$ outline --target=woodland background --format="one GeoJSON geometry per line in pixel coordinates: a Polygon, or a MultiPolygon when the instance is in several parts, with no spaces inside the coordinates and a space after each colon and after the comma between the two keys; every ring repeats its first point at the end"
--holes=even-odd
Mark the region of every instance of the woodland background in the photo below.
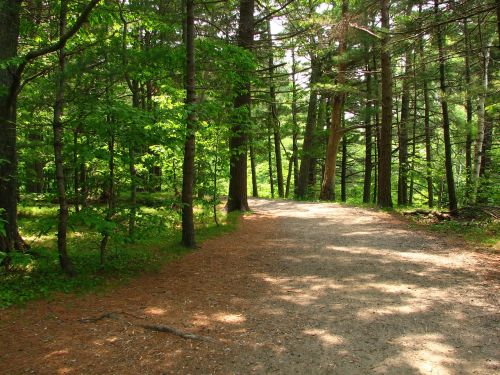
{"type": "Polygon", "coordinates": [[[227,212],[248,210],[247,194],[258,197],[337,201],[391,208],[437,208],[457,217],[468,216],[474,220],[437,223],[442,227],[489,240],[498,234],[497,208],[500,201],[498,129],[500,107],[498,99],[499,11],[498,1],[371,1],[365,0],[330,2],[311,0],[146,1],[0,0],[0,212],[1,304],[5,306],[59,290],[83,289],[154,267],[195,245],[198,240],[231,228],[236,218],[227,212]]]}

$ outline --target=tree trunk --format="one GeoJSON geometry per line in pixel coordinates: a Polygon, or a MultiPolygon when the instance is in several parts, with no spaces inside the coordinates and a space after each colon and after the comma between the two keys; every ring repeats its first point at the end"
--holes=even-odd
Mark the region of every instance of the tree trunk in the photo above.
{"type": "MultiPolygon", "coordinates": [[[[422,85],[424,106],[424,128],[425,148],[426,170],[425,177],[426,175],[427,188],[428,206],[431,208],[434,204],[433,180],[432,173],[432,158],[431,139],[430,116],[430,106],[428,82],[426,75],[426,66],[424,52],[424,43],[423,36],[421,36],[419,42],[419,46],[420,68],[423,78],[424,76],[422,85]]],[[[419,4],[419,14],[422,10],[422,4],[419,4]]]]}
{"type": "Polygon", "coordinates": [[[374,159],[374,164],[377,168],[374,168],[374,175],[373,194],[372,203],[375,204],[377,203],[378,193],[377,189],[378,185],[378,173],[379,157],[378,159],[379,151],[379,143],[380,145],[379,138],[380,140],[379,132],[380,134],[379,127],[380,129],[379,122],[379,117],[377,112],[375,115],[375,125],[376,123],[375,132],[375,136],[374,159]]]}
{"type": "Polygon", "coordinates": [[[410,54],[408,51],[405,55],[405,69],[402,86],[401,107],[401,115],[398,138],[399,142],[399,167],[398,190],[398,205],[408,205],[408,133],[409,111],[410,96],[409,91],[409,73],[411,69],[410,54]]]}
{"type": "Polygon", "coordinates": [[[251,165],[252,190],[252,196],[254,197],[258,197],[258,189],[256,171],[255,151],[254,149],[253,140],[249,138],[250,161],[251,165]]]}
{"type": "MultiPolygon", "coordinates": [[[[58,223],[57,244],[60,264],[62,269],[68,276],[73,277],[75,274],[73,266],[67,252],[67,235],[68,205],[66,195],[64,170],[63,149],[63,130],[62,117],[64,105],[65,66],[65,50],[64,45],[60,47],[58,60],[59,68],[56,84],[56,94],[53,117],[54,146],[55,168],[57,189],[59,205],[58,223]]],[[[64,34],[66,28],[67,0],[62,0],[61,4],[59,26],[59,36],[64,34]]]]}
{"type": "Polygon", "coordinates": [[[80,131],[80,127],[78,124],[73,130],[73,178],[74,204],[75,212],[79,213],[80,209],[80,178],[79,174],[80,170],[78,150],[78,139],[80,131]]]}
{"type": "Polygon", "coordinates": [[[477,127],[477,133],[474,151],[474,164],[473,169],[474,191],[474,197],[476,194],[479,183],[481,160],[483,156],[483,148],[485,129],[485,104],[488,87],[488,74],[490,55],[489,47],[484,47],[482,50],[482,87],[482,91],[479,96],[477,118],[478,116],[477,127]]]}
{"type": "Polygon", "coordinates": [[[341,126],[341,119],[343,108],[344,98],[344,94],[340,93],[335,95],[332,101],[332,107],[331,122],[326,156],[325,161],[325,169],[320,195],[320,199],[325,200],[333,200],[333,182],[335,178],[337,154],[338,147],[343,134],[341,126]]]}
{"type": "Polygon", "coordinates": [[[195,105],[196,103],[195,78],[195,49],[194,44],[195,40],[194,15],[194,0],[185,0],[186,8],[186,35],[185,39],[186,47],[186,69],[185,78],[186,98],[185,102],[187,114],[185,143],[184,148],[183,174],[182,197],[182,244],[187,247],[191,248],[195,246],[195,235],[193,211],[193,195],[194,173],[195,143],[196,119],[195,105]]]}
{"type": "Polygon", "coordinates": [[[346,192],[347,186],[347,180],[346,182],[347,174],[347,137],[345,132],[343,133],[342,142],[342,152],[341,173],[341,200],[342,202],[346,202],[347,198],[346,192]]]}
{"type": "MultiPolygon", "coordinates": [[[[336,92],[332,101],[333,105],[332,107],[331,122],[329,132],[329,136],[325,161],[325,168],[320,195],[320,199],[325,200],[331,200],[333,197],[333,182],[335,178],[336,170],[336,164],[337,152],[339,144],[344,132],[341,128],[343,109],[346,94],[343,92],[336,92]]],[[[336,79],[336,83],[342,87],[345,82],[345,70],[347,65],[344,61],[345,57],[343,55],[346,50],[346,41],[348,24],[347,22],[348,2],[345,0],[342,3],[342,18],[340,26],[338,55],[341,59],[338,67],[338,71],[336,79]]]]}
{"type": "MultiPolygon", "coordinates": [[[[229,213],[236,210],[245,211],[249,209],[247,197],[247,147],[248,129],[250,121],[250,108],[251,102],[250,83],[248,80],[235,88],[237,93],[234,102],[235,109],[238,113],[233,120],[232,130],[230,138],[230,177],[227,209],[229,213]]],[[[240,47],[251,50],[253,42],[254,32],[254,0],[240,0],[240,14],[237,40],[240,47]]]]}
{"type": "Polygon", "coordinates": [[[494,132],[493,120],[486,112],[485,121],[485,130],[483,146],[483,157],[481,158],[480,173],[480,178],[476,198],[476,203],[481,204],[488,204],[491,199],[491,192],[494,187],[491,185],[498,181],[495,179],[490,179],[490,175],[492,168],[491,150],[494,137],[493,131],[494,132]]]}
{"type": "MultiPolygon", "coordinates": [[[[13,64],[8,66],[0,65],[0,184],[0,229],[4,229],[0,234],[0,251],[10,252],[15,249],[22,249],[24,244],[19,235],[17,221],[17,161],[16,138],[16,109],[20,78],[16,72],[16,68],[13,64]]],[[[0,61],[9,61],[17,55],[17,51],[19,35],[20,13],[21,0],[5,0],[0,3],[0,61]]],[[[9,260],[3,262],[8,267],[9,260]]]]}
{"type": "MultiPolygon", "coordinates": [[[[106,189],[107,205],[108,205],[105,220],[110,223],[114,215],[115,197],[115,177],[114,179],[115,171],[115,133],[114,129],[111,129],[111,134],[110,139],[108,143],[109,159],[108,167],[109,169],[108,182],[106,189]]],[[[102,267],[104,264],[105,253],[106,247],[110,237],[111,233],[110,228],[105,228],[100,244],[100,266],[102,267]]],[[[111,122],[108,116],[108,125],[109,127],[111,122]]]]}
{"type": "Polygon", "coordinates": [[[267,141],[268,166],[269,182],[270,186],[271,198],[274,198],[275,195],[274,188],[273,163],[272,158],[271,130],[272,124],[271,126],[272,121],[270,112],[269,114],[268,112],[267,141]]]}
{"type": "MultiPolygon", "coordinates": [[[[447,97],[447,87],[445,73],[445,60],[443,42],[443,37],[441,32],[441,28],[438,24],[437,29],[437,38],[439,57],[439,67],[440,81],[441,99],[440,97],[442,112],[442,123],[444,136],[445,152],[445,161],[446,177],[448,193],[448,204],[450,211],[455,211],[457,208],[457,203],[454,178],[453,173],[452,152],[451,147],[450,126],[447,97]]],[[[435,12],[438,16],[439,8],[439,0],[435,0],[434,5],[435,12]]]]}
{"type": "Polygon", "coordinates": [[[373,167],[372,160],[372,136],[371,121],[372,99],[372,89],[370,67],[368,56],[368,49],[366,49],[366,71],[365,75],[366,89],[365,112],[364,116],[365,134],[365,167],[364,174],[363,197],[363,203],[370,203],[371,181],[371,176],[373,167]]]}
{"type": "Polygon", "coordinates": [[[288,198],[289,196],[291,182],[291,178],[293,173],[293,154],[292,154],[289,159],[287,175],[285,187],[285,197],[288,198]]]}
{"type": "Polygon", "coordinates": [[[473,115],[472,102],[472,96],[470,91],[471,83],[470,56],[470,47],[469,32],[467,22],[467,17],[464,20],[464,32],[465,54],[464,58],[465,62],[465,71],[466,93],[466,136],[465,151],[466,173],[465,198],[465,204],[467,205],[471,202],[473,193],[472,164],[472,119],[473,115]]]}
{"type": "Polygon", "coordinates": [[[412,142],[411,163],[409,171],[411,172],[410,179],[409,193],[408,200],[408,204],[412,207],[415,188],[414,190],[415,182],[415,169],[416,147],[416,139],[417,117],[418,113],[417,108],[417,89],[415,77],[415,72],[413,78],[413,108],[412,131],[412,142]]]}
{"type": "Polygon", "coordinates": [[[297,198],[301,199],[306,196],[309,179],[311,159],[313,151],[313,145],[314,133],[316,125],[317,105],[317,95],[314,86],[319,80],[321,72],[321,69],[318,58],[315,56],[311,55],[311,68],[310,85],[309,83],[310,90],[306,126],[302,148],[302,151],[300,167],[296,192],[297,198]]]}
{"type": "MultiPolygon", "coordinates": [[[[136,148],[137,146],[134,139],[129,139],[129,163],[130,185],[130,207],[128,229],[128,233],[129,237],[133,239],[135,230],[137,207],[137,172],[135,158],[136,160],[136,148]]],[[[132,93],[132,106],[137,109],[140,107],[139,90],[137,81],[133,80],[129,80],[127,76],[128,85],[132,93]]],[[[132,128],[134,125],[132,123],[132,128]]]]}
{"type": "MultiPolygon", "coordinates": [[[[379,145],[378,185],[378,189],[377,202],[380,207],[392,207],[391,188],[391,167],[392,145],[392,83],[391,60],[388,43],[388,35],[384,33],[381,43],[381,57],[382,109],[382,114],[379,145]]],[[[381,12],[381,26],[387,30],[390,30],[389,9],[389,0],[380,0],[381,12]]]]}
{"type": "Polygon", "coordinates": [[[269,36],[268,43],[268,49],[269,57],[268,59],[269,83],[270,103],[269,108],[271,115],[271,123],[273,132],[275,157],[277,180],[278,194],[280,198],[284,198],[284,189],[282,165],[281,148],[281,139],[279,121],[277,110],[277,103],[275,86],[274,81],[274,56],[270,20],[267,21],[268,35],[269,36]]]}

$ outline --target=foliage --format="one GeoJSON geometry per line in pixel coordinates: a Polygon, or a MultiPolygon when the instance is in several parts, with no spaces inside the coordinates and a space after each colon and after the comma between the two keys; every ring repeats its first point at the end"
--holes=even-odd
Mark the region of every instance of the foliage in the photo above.
{"type": "MultiPolygon", "coordinates": [[[[77,271],[77,277],[69,278],[60,272],[58,256],[51,235],[54,230],[54,205],[42,208],[34,206],[24,206],[23,211],[32,215],[25,215],[21,221],[22,234],[27,239],[32,239],[32,247],[29,253],[11,253],[12,269],[8,272],[0,271],[0,308],[23,303],[35,299],[52,297],[56,292],[71,293],[92,292],[110,286],[124,283],[131,277],[139,273],[157,271],[168,262],[185,254],[188,250],[179,245],[179,235],[178,230],[179,220],[176,213],[152,207],[142,206],[142,210],[149,213],[138,222],[140,230],[134,243],[125,240],[125,233],[117,233],[113,238],[103,266],[99,266],[97,253],[100,227],[87,214],[80,216],[72,222],[72,230],[68,244],[71,258],[77,271]]],[[[210,210],[200,207],[197,211],[196,219],[199,241],[234,230],[238,218],[236,214],[226,215],[219,213],[219,226],[213,222],[210,210]]],[[[161,195],[151,194],[151,200],[161,199],[161,195]]],[[[5,253],[0,253],[0,260],[5,253]]]]}

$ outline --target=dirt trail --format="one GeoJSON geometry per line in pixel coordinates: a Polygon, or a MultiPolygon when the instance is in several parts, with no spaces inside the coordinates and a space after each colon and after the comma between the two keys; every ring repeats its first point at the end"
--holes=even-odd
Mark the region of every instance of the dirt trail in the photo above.
{"type": "Polygon", "coordinates": [[[496,257],[473,254],[447,240],[408,230],[408,226],[385,213],[323,204],[251,200],[254,215],[244,217],[238,231],[206,242],[201,249],[168,266],[158,274],[141,277],[124,286],[102,294],[79,297],[64,296],[56,300],[30,303],[26,308],[0,311],[0,372],[7,374],[271,374],[491,374],[500,372],[499,352],[498,280],[494,278],[496,257]],[[191,340],[167,333],[148,331],[137,325],[150,323],[164,324],[189,333],[210,337],[213,341],[191,340]],[[82,317],[95,317],[106,312],[127,312],[118,319],[104,319],[90,323],[79,322],[82,317]]]}

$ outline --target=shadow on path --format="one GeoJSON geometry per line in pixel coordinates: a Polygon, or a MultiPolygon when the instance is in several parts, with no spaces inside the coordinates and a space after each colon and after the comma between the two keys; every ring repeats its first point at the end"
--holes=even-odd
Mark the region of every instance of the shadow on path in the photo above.
{"type": "Polygon", "coordinates": [[[35,303],[22,310],[7,310],[0,332],[0,358],[7,366],[7,373],[40,373],[247,374],[252,373],[317,374],[493,374],[500,369],[498,358],[498,300],[496,283],[482,278],[481,273],[486,265],[467,252],[453,247],[443,239],[411,231],[385,213],[333,205],[282,201],[251,200],[256,214],[244,218],[241,226],[236,232],[206,242],[200,250],[169,266],[158,275],[145,276],[127,286],[100,296],[66,297],[60,301],[35,303]],[[78,318],[116,310],[127,311],[152,321],[213,337],[217,342],[192,341],[160,333],[148,332],[126,322],[102,321],[95,324],[78,324],[78,318]],[[25,361],[20,360],[19,350],[25,352],[25,361]]]}

